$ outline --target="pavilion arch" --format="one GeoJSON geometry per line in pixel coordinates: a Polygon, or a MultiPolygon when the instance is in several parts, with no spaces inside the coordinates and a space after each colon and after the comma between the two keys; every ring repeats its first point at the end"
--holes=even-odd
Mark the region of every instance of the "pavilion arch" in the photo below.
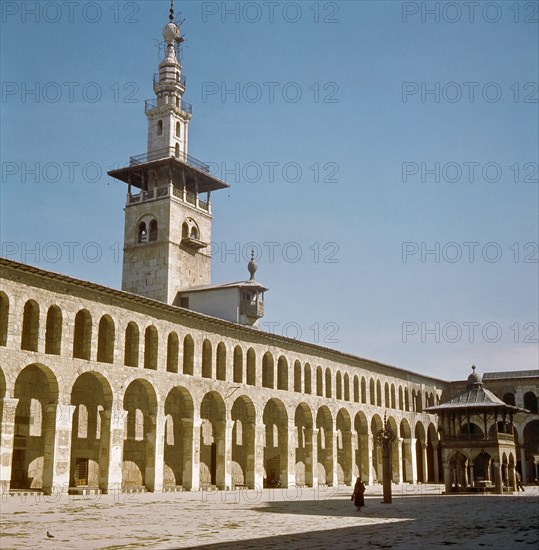
{"type": "Polygon", "coordinates": [[[344,390],[343,397],[345,401],[350,401],[350,381],[349,374],[345,372],[344,377],[344,390]]]}
{"type": "Polygon", "coordinates": [[[319,396],[323,396],[323,372],[321,366],[317,366],[316,373],[316,395],[319,396]]]}
{"type": "Polygon", "coordinates": [[[145,329],[144,356],[144,368],[153,370],[157,370],[158,358],[158,333],[156,328],[154,325],[150,325],[145,329]]]}
{"type": "Polygon", "coordinates": [[[272,398],[266,404],[263,413],[263,421],[265,429],[264,466],[266,482],[268,486],[276,486],[281,482],[284,484],[288,478],[289,465],[288,464],[288,417],[286,409],[282,401],[272,398]]]}
{"type": "Polygon", "coordinates": [[[414,435],[416,441],[415,450],[416,454],[417,476],[417,481],[423,483],[427,482],[426,459],[426,436],[425,429],[422,423],[418,421],[415,426],[414,435]]]}
{"type": "Polygon", "coordinates": [[[439,483],[439,474],[442,470],[442,461],[441,446],[439,443],[439,434],[432,421],[427,428],[427,445],[426,449],[427,469],[427,481],[433,483],[439,483]]]}
{"type": "Polygon", "coordinates": [[[0,291],[0,346],[6,346],[7,344],[8,329],[9,323],[9,299],[6,293],[0,291]]]}
{"type": "Polygon", "coordinates": [[[183,374],[192,375],[194,374],[194,341],[191,335],[187,334],[184,338],[183,343],[183,349],[182,366],[183,374]]]}
{"type": "Polygon", "coordinates": [[[109,314],[105,314],[100,319],[98,327],[98,336],[97,359],[98,362],[110,363],[114,362],[115,329],[115,325],[109,314]]]}
{"type": "Polygon", "coordinates": [[[34,300],[28,300],[25,304],[23,312],[23,317],[21,341],[21,349],[29,351],[38,351],[39,337],[39,321],[40,309],[38,303],[34,300]]]}
{"type": "Polygon", "coordinates": [[[207,378],[212,378],[212,344],[208,339],[204,339],[202,346],[202,377],[207,378]]]}
{"type": "Polygon", "coordinates": [[[353,444],[351,418],[349,413],[346,409],[342,408],[337,413],[336,420],[337,442],[337,480],[339,484],[344,483],[348,485],[353,484],[352,461],[353,444]]]}
{"type": "Polygon", "coordinates": [[[61,351],[62,337],[62,325],[63,317],[60,309],[56,304],[49,307],[47,312],[45,338],[45,353],[56,355],[60,355],[61,351]]]}
{"type": "Polygon", "coordinates": [[[277,389],[288,390],[288,362],[284,356],[280,356],[278,360],[277,367],[277,389]]]}
{"type": "Polygon", "coordinates": [[[336,399],[342,399],[342,375],[340,371],[337,371],[336,377],[335,388],[335,395],[336,399]]]}
{"type": "Polygon", "coordinates": [[[304,370],[304,393],[309,395],[312,394],[312,371],[311,367],[309,363],[305,363],[304,370]]]}
{"type": "Polygon", "coordinates": [[[294,361],[294,391],[298,393],[302,393],[302,368],[301,364],[299,360],[294,361]]]}
{"type": "Polygon", "coordinates": [[[380,380],[376,380],[376,405],[379,407],[383,406],[382,401],[382,388],[380,380]]]}
{"type": "Polygon", "coordinates": [[[332,390],[332,375],[331,370],[328,366],[325,371],[325,394],[326,398],[332,398],[333,395],[332,390]]]}
{"type": "Polygon", "coordinates": [[[378,444],[377,437],[378,432],[383,429],[383,422],[381,418],[378,414],[374,414],[371,420],[370,427],[371,425],[371,435],[373,444],[372,457],[372,473],[374,481],[382,481],[382,451],[380,445],[378,444]]]}
{"type": "Polygon", "coordinates": [[[223,342],[219,342],[217,346],[216,353],[216,380],[226,381],[227,377],[227,352],[225,344],[223,342]]]}
{"type": "Polygon", "coordinates": [[[361,379],[361,403],[366,404],[367,402],[367,391],[366,380],[364,376],[362,376],[361,379]]]}
{"type": "MultiPolygon", "coordinates": [[[[391,469],[392,481],[395,483],[402,483],[402,463],[400,458],[399,445],[398,441],[396,441],[391,444],[391,469]]],[[[393,416],[387,416],[387,426],[397,437],[399,432],[396,420],[393,416]]]]}
{"type": "Polygon", "coordinates": [[[357,450],[355,456],[355,461],[357,469],[353,472],[353,477],[360,477],[364,482],[368,483],[370,470],[369,459],[369,445],[370,441],[369,428],[369,424],[366,415],[361,411],[356,413],[354,420],[354,433],[357,438],[357,450]]]}
{"type": "Polygon", "coordinates": [[[111,419],[110,412],[112,407],[113,397],[110,385],[104,376],[97,372],[89,371],[78,376],[73,385],[71,393],[71,404],[74,408],[72,420],[69,487],[86,487],[99,488],[104,492],[108,491],[108,476],[110,449],[111,419]]]}
{"type": "Polygon", "coordinates": [[[178,373],[179,347],[179,340],[178,336],[176,332],[173,331],[169,333],[167,340],[167,357],[166,368],[167,372],[178,373]]]}
{"type": "Polygon", "coordinates": [[[300,486],[305,485],[312,487],[316,479],[316,470],[313,471],[313,419],[311,409],[305,402],[300,402],[295,410],[294,422],[296,433],[295,473],[296,479],[296,484],[300,486]]]}
{"type": "Polygon", "coordinates": [[[84,309],[78,311],[75,317],[73,343],[73,358],[88,360],[90,360],[91,355],[92,337],[92,317],[88,310],[84,309]]]}
{"type": "Polygon", "coordinates": [[[132,321],[128,323],[125,332],[124,365],[137,368],[139,364],[140,331],[138,325],[132,321]]]}
{"type": "Polygon", "coordinates": [[[210,486],[216,486],[221,489],[225,489],[228,486],[225,474],[225,465],[226,409],[224,401],[220,394],[215,391],[207,392],[201,403],[200,410],[201,425],[200,432],[200,483],[202,488],[210,486]]]}
{"type": "Polygon", "coordinates": [[[239,485],[247,485],[250,489],[255,489],[255,456],[256,452],[255,445],[256,415],[256,409],[251,399],[245,395],[242,395],[235,400],[231,410],[231,419],[234,424],[232,430],[232,450],[231,477],[232,487],[239,485]]]}
{"type": "Polygon", "coordinates": [[[243,350],[239,345],[235,345],[233,353],[233,382],[236,383],[240,383],[240,384],[244,382],[243,371],[243,350]]]}
{"type": "Polygon", "coordinates": [[[262,386],[268,388],[274,388],[274,360],[272,354],[268,351],[263,355],[262,362],[262,386]]]}
{"type": "Polygon", "coordinates": [[[318,409],[316,417],[316,428],[318,429],[317,454],[318,463],[317,470],[318,483],[324,485],[332,485],[338,481],[334,477],[334,471],[337,465],[333,463],[333,418],[330,409],[324,405],[318,409]]]}
{"type": "Polygon", "coordinates": [[[16,378],[13,395],[18,401],[15,413],[13,451],[10,489],[40,489],[48,493],[52,490],[53,466],[52,460],[45,463],[45,449],[53,447],[55,438],[55,430],[47,430],[46,426],[55,426],[57,415],[62,413],[55,408],[48,405],[57,405],[59,393],[58,384],[55,376],[49,368],[39,364],[32,364],[23,368],[16,378]]]}
{"type": "Polygon", "coordinates": [[[255,386],[256,384],[256,354],[253,348],[250,347],[247,351],[246,362],[246,382],[248,385],[255,386]]]}
{"type": "Polygon", "coordinates": [[[375,382],[373,378],[371,378],[369,383],[369,387],[370,399],[369,401],[370,405],[376,405],[375,384],[375,382]]]}
{"type": "MultiPolygon", "coordinates": [[[[462,487],[466,488],[468,485],[468,464],[469,458],[464,450],[454,452],[447,457],[448,467],[450,479],[445,480],[446,485],[446,489],[451,488],[456,491],[462,487]]],[[[491,480],[491,466],[492,458],[490,454],[484,452],[477,456],[474,462],[474,473],[475,479],[482,480],[491,480]]]]}
{"type": "Polygon", "coordinates": [[[146,488],[152,492],[155,487],[155,460],[156,428],[154,420],[157,413],[157,397],[154,387],[145,379],[137,378],[128,385],[125,391],[123,401],[123,408],[127,412],[125,422],[122,470],[122,490],[146,488]]]}
{"type": "Polygon", "coordinates": [[[181,486],[188,489],[192,488],[192,443],[194,435],[193,428],[194,406],[192,396],[186,388],[179,386],[175,386],[170,391],[165,399],[164,410],[165,417],[164,444],[163,489],[168,490],[181,486]]]}

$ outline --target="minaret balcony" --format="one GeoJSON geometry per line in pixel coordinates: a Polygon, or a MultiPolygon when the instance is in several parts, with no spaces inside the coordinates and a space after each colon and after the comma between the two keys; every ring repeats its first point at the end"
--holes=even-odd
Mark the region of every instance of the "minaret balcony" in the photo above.
{"type": "Polygon", "coordinates": [[[129,166],[134,166],[145,163],[174,157],[186,164],[192,167],[207,173],[210,174],[210,169],[209,165],[183,152],[176,153],[175,149],[171,147],[168,147],[142,154],[130,157],[129,166]]]}
{"type": "MultiPolygon", "coordinates": [[[[160,76],[159,73],[154,73],[153,78],[153,83],[154,87],[157,83],[157,85],[161,83],[169,83],[168,81],[164,81],[160,80],[160,76]]],[[[178,81],[177,79],[176,79],[171,82],[179,83],[184,89],[186,86],[186,79],[185,75],[181,75],[178,81]]]]}
{"type": "Polygon", "coordinates": [[[139,203],[151,201],[167,197],[173,196],[189,204],[206,212],[211,213],[211,206],[210,201],[204,201],[194,193],[188,190],[177,189],[176,187],[170,186],[159,188],[157,187],[150,191],[141,191],[138,193],[128,193],[127,198],[127,206],[139,203]]]}
{"type": "Polygon", "coordinates": [[[248,300],[242,300],[240,303],[240,314],[246,315],[247,317],[254,318],[258,319],[264,316],[264,306],[263,302],[260,302],[248,300]]]}
{"type": "MultiPolygon", "coordinates": [[[[151,99],[145,100],[145,114],[147,115],[152,112],[161,107],[157,103],[157,98],[151,99]]],[[[189,103],[181,100],[180,105],[180,110],[192,116],[192,105],[189,103]]],[[[166,107],[170,105],[165,105],[166,107]]]]}

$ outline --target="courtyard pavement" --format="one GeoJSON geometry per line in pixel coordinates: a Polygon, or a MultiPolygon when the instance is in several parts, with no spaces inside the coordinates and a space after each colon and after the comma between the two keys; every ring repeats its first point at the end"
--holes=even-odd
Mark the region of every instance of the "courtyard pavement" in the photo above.
{"type": "Polygon", "coordinates": [[[426,485],[393,485],[393,504],[382,504],[381,486],[367,487],[366,506],[358,513],[350,499],[351,488],[344,486],[338,488],[266,489],[259,491],[241,489],[225,492],[114,494],[90,497],[72,496],[4,496],[0,502],[0,548],[89,549],[152,548],[159,549],[192,548],[235,550],[255,549],[356,549],[360,548],[425,549],[457,546],[461,549],[482,548],[502,549],[539,548],[539,487],[527,487],[526,491],[505,496],[471,495],[441,496],[442,486],[426,485]],[[48,539],[47,531],[55,537],[48,539]]]}

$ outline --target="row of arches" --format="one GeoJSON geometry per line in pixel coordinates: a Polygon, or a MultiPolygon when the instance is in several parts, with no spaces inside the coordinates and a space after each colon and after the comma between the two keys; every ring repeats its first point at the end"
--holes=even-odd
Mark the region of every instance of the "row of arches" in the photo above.
{"type": "MultiPolygon", "coordinates": [[[[284,355],[275,356],[266,350],[260,360],[252,346],[245,350],[239,343],[230,349],[221,341],[216,344],[208,338],[196,343],[190,333],[181,338],[176,331],[170,331],[166,336],[166,343],[162,343],[157,328],[152,324],[141,329],[135,321],[128,322],[124,330],[119,332],[112,317],[107,314],[101,316],[97,324],[97,338],[94,339],[94,321],[88,309],[81,309],[74,315],[72,357],[76,359],[93,360],[104,363],[121,363],[127,367],[158,370],[286,391],[400,410],[421,413],[425,407],[439,403],[439,398],[434,391],[424,393],[419,389],[366,376],[318,366],[314,367],[308,362],[294,361],[292,366],[284,355]],[[123,342],[123,359],[119,357],[118,343],[123,342]]],[[[20,339],[21,350],[40,352],[40,305],[32,299],[25,302],[20,339]]],[[[45,332],[45,353],[59,356],[62,352],[63,329],[66,323],[61,309],[56,305],[52,305],[47,309],[45,332]]],[[[6,346],[9,311],[9,299],[5,293],[0,293],[1,308],[0,319],[0,343],[6,346]]]]}
{"type": "MultiPolygon", "coordinates": [[[[179,487],[194,489],[209,485],[223,488],[241,485],[252,487],[275,484],[288,485],[349,484],[358,476],[371,483],[381,479],[381,452],[375,436],[384,424],[380,416],[342,407],[332,410],[325,404],[314,408],[305,402],[287,406],[280,399],[270,398],[258,404],[243,393],[228,402],[219,392],[210,390],[196,395],[183,386],[172,386],[160,395],[148,380],[134,376],[119,395],[98,371],[88,371],[75,377],[66,401],[60,405],[58,381],[51,370],[39,363],[24,367],[15,380],[12,401],[16,402],[12,428],[15,436],[10,464],[10,488],[15,489],[33,489],[50,490],[52,484],[93,487],[108,491],[115,484],[123,489],[167,490],[179,487]],[[44,457],[46,448],[53,449],[53,460],[46,462],[44,457]]],[[[411,423],[405,418],[399,420],[391,416],[386,420],[399,437],[392,454],[393,481],[438,481],[440,475],[437,432],[434,424],[411,423]]],[[[2,431],[8,429],[9,418],[2,418],[2,431]]],[[[0,397],[5,398],[5,382],[0,397]]]]}

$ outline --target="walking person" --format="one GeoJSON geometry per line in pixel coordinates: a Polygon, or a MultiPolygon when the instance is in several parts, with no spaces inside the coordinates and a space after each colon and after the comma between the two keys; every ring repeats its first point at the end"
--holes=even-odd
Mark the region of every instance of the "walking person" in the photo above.
{"type": "Polygon", "coordinates": [[[360,478],[357,478],[352,495],[351,500],[353,500],[356,507],[356,511],[360,511],[361,507],[365,506],[364,495],[366,488],[364,484],[360,478]]]}
{"type": "Polygon", "coordinates": [[[517,469],[516,471],[515,469],[516,484],[517,486],[517,492],[520,490],[524,491],[525,490],[523,485],[521,476],[517,469]]]}

